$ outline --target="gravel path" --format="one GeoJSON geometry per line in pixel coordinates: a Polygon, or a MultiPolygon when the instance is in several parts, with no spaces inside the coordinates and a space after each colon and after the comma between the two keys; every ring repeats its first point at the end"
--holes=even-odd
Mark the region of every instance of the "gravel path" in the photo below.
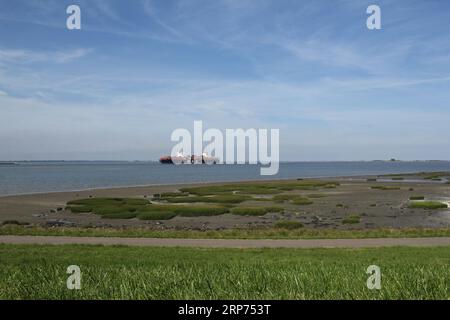
{"type": "Polygon", "coordinates": [[[131,238],[109,237],[76,237],[54,236],[0,236],[0,243],[7,244],[48,244],[53,245],[76,244],[101,245],[151,246],[154,247],[192,247],[215,248],[352,248],[375,247],[402,246],[450,246],[450,237],[420,238],[387,238],[365,239],[321,239],[287,240],[264,239],[254,240],[228,239],[180,239],[158,238],[131,238]]]}

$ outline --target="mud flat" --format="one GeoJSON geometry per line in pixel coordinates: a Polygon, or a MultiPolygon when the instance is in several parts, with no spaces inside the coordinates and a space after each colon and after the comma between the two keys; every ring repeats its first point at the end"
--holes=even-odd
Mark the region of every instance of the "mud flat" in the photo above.
{"type": "MultiPolygon", "coordinates": [[[[330,178],[325,180],[336,185],[313,184],[324,180],[304,180],[300,179],[271,181],[151,186],[102,189],[68,192],[60,192],[0,197],[0,224],[17,224],[47,226],[102,227],[140,227],[154,229],[217,230],[239,228],[261,228],[275,226],[281,222],[286,222],[306,228],[336,229],[340,230],[384,228],[450,228],[450,208],[429,209],[425,208],[412,208],[411,203],[415,201],[433,201],[450,205],[450,195],[449,172],[394,175],[330,178]],[[188,216],[178,215],[165,219],[140,219],[132,215],[128,218],[113,218],[89,212],[73,212],[68,208],[67,203],[74,200],[102,198],[135,198],[148,200],[153,205],[205,205],[204,201],[216,196],[213,192],[204,195],[194,194],[199,186],[203,193],[210,188],[214,190],[231,185],[236,187],[237,191],[227,188],[227,197],[238,194],[249,198],[237,203],[213,203],[231,209],[228,213],[213,215],[188,216]],[[158,196],[167,193],[178,192],[187,188],[193,192],[182,194],[189,202],[185,203],[158,196]],[[249,208],[283,208],[278,212],[269,212],[262,214],[237,214],[249,208]],[[275,185],[266,192],[258,191],[269,184],[275,185]],[[312,181],[311,188],[298,187],[308,183],[312,181]],[[248,189],[239,191],[239,186],[244,186],[248,189]],[[295,187],[285,188],[284,184],[295,187]],[[194,202],[193,197],[199,197],[194,202]]],[[[218,195],[224,195],[223,190],[218,195]]]]}

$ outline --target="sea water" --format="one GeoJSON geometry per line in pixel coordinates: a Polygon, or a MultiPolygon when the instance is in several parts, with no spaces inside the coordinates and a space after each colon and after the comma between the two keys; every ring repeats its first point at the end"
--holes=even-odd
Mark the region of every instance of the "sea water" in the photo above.
{"type": "Polygon", "coordinates": [[[70,191],[97,188],[184,183],[203,182],[290,178],[327,177],[369,175],[382,174],[439,171],[450,171],[450,161],[413,161],[409,162],[397,161],[393,162],[385,161],[350,162],[285,162],[280,164],[280,169],[277,175],[271,176],[260,176],[259,165],[170,165],[153,162],[88,161],[74,161],[44,162],[19,162],[15,164],[6,164],[0,165],[0,195],[61,191],[70,191]]]}

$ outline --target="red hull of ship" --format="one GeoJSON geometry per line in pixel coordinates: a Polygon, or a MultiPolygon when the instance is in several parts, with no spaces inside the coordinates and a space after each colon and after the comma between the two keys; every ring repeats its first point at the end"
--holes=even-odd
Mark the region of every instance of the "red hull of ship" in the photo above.
{"type": "Polygon", "coordinates": [[[165,164],[172,164],[173,162],[170,156],[163,156],[165,157],[161,157],[159,160],[160,163],[165,164]]]}

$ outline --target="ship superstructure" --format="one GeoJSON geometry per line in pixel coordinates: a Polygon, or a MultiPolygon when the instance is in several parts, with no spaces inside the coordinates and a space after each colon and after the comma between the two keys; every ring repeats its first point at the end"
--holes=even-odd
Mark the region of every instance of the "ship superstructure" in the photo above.
{"type": "Polygon", "coordinates": [[[159,162],[165,164],[215,164],[219,163],[219,159],[218,158],[213,156],[209,156],[207,153],[203,153],[201,156],[193,155],[185,155],[181,153],[178,153],[174,156],[164,156],[160,157],[159,162]]]}

